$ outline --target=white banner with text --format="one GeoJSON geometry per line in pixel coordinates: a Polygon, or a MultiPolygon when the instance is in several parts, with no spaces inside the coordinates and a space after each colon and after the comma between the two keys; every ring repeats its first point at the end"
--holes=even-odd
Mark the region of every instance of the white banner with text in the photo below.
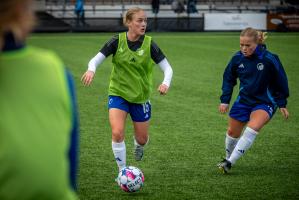
{"type": "Polygon", "coordinates": [[[263,13],[212,13],[208,13],[204,15],[204,30],[207,31],[221,31],[242,30],[248,27],[251,27],[260,30],[266,30],[267,26],[267,15],[263,13]]]}

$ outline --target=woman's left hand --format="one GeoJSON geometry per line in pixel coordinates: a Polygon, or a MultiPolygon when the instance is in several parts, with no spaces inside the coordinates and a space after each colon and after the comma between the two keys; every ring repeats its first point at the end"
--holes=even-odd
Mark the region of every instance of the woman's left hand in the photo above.
{"type": "Polygon", "coordinates": [[[288,119],[289,115],[289,113],[287,109],[288,108],[280,108],[280,111],[285,119],[288,119]]]}
{"type": "Polygon", "coordinates": [[[169,87],[167,85],[163,84],[161,84],[158,88],[158,90],[161,95],[165,95],[167,92],[169,87]]]}

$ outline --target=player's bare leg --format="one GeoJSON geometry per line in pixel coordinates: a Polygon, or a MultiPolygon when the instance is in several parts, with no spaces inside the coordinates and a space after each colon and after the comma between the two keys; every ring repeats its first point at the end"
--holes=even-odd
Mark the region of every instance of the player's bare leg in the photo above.
{"type": "Polygon", "coordinates": [[[250,120],[247,125],[247,127],[249,127],[255,130],[256,131],[260,131],[261,128],[269,122],[270,118],[267,112],[263,110],[257,110],[253,112],[252,112],[250,116],[250,120]]]}
{"type": "Polygon", "coordinates": [[[263,110],[257,110],[253,112],[252,112],[250,116],[250,120],[247,125],[247,126],[244,131],[242,136],[238,142],[230,157],[230,158],[226,160],[233,165],[234,165],[239,158],[243,156],[248,149],[252,146],[257,135],[259,130],[270,120],[270,118],[267,112],[263,110]]]}
{"type": "Polygon", "coordinates": [[[112,148],[114,155],[116,161],[118,166],[119,170],[125,167],[126,165],[126,148],[124,140],[124,135],[126,116],[127,118],[127,112],[124,111],[119,109],[114,108],[110,108],[112,109],[109,109],[109,118],[112,134],[112,148]]]}
{"type": "Polygon", "coordinates": [[[222,173],[226,173],[230,170],[231,166],[231,164],[228,160],[236,145],[239,140],[239,138],[241,134],[246,123],[244,122],[239,121],[233,118],[229,118],[228,127],[227,133],[225,141],[226,153],[226,158],[224,159],[217,165],[219,169],[222,173]]]}
{"type": "Polygon", "coordinates": [[[145,121],[147,122],[133,122],[135,134],[134,139],[134,150],[135,160],[138,161],[142,160],[144,152],[144,147],[147,143],[149,139],[148,132],[149,125],[149,121],[145,121]]]}

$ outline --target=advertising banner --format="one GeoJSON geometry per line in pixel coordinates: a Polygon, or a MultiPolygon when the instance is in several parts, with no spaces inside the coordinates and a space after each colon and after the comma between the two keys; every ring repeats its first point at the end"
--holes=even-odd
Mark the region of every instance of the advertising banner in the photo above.
{"type": "Polygon", "coordinates": [[[273,31],[299,31],[299,15],[297,14],[268,14],[267,19],[267,29],[273,31]]]}
{"type": "Polygon", "coordinates": [[[260,30],[266,30],[267,26],[267,15],[264,13],[212,13],[206,13],[204,17],[204,30],[207,31],[221,31],[242,30],[246,28],[247,27],[251,27],[260,30]]]}

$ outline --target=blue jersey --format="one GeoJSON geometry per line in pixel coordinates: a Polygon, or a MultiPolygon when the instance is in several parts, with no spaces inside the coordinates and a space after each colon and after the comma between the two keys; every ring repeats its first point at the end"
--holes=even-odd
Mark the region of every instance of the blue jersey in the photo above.
{"type": "Polygon", "coordinates": [[[267,51],[265,45],[258,45],[251,57],[245,57],[240,51],[235,54],[227,66],[223,75],[222,94],[220,98],[221,103],[229,104],[232,95],[233,89],[237,82],[238,77],[240,81],[239,97],[238,95],[237,101],[244,104],[252,106],[260,104],[268,104],[280,107],[286,107],[287,102],[287,98],[289,95],[288,83],[286,74],[280,61],[277,55],[270,53],[272,52],[267,51]]]}

